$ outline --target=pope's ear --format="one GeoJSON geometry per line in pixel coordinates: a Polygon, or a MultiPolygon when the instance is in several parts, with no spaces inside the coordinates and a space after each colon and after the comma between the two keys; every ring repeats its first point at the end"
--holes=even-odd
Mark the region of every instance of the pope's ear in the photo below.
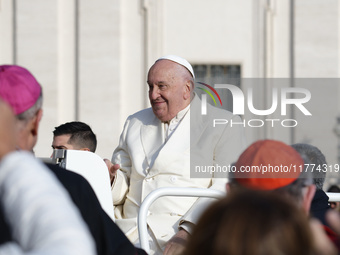
{"type": "Polygon", "coordinates": [[[191,81],[188,80],[185,85],[184,90],[185,88],[184,97],[185,100],[190,99],[191,91],[193,90],[193,86],[191,81]]]}

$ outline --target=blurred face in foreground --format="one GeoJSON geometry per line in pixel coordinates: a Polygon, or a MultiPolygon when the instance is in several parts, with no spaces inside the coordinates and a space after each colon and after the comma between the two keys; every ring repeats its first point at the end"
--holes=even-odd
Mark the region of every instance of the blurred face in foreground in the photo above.
{"type": "Polygon", "coordinates": [[[15,144],[16,142],[15,137],[15,117],[13,112],[9,106],[3,101],[2,101],[0,97],[0,151],[0,159],[8,153],[15,150],[15,144]]]}

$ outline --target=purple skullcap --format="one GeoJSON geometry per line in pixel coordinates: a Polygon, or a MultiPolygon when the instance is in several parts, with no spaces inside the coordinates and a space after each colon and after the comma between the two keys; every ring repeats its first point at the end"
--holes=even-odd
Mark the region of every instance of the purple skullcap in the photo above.
{"type": "Polygon", "coordinates": [[[41,87],[37,81],[31,73],[26,69],[22,67],[15,65],[0,65],[0,97],[11,106],[13,110],[16,115],[20,114],[31,108],[37,101],[41,94],[41,87]]]}

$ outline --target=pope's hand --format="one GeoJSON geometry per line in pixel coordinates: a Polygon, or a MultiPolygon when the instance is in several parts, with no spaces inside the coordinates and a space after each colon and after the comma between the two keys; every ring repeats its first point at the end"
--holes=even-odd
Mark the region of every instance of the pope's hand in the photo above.
{"type": "Polygon", "coordinates": [[[167,242],[163,255],[178,255],[183,253],[189,234],[188,232],[182,229],[181,229],[167,242]]]}
{"type": "Polygon", "coordinates": [[[106,159],[104,159],[105,164],[106,163],[110,176],[111,186],[116,176],[117,171],[120,167],[120,165],[118,164],[112,164],[110,160],[106,159]]]}

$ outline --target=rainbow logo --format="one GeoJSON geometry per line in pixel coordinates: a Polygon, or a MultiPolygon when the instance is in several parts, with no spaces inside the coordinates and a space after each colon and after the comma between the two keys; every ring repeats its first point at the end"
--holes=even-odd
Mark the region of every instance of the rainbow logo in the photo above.
{"type": "MultiPolygon", "coordinates": [[[[217,97],[218,98],[221,105],[222,107],[222,102],[220,97],[216,90],[211,86],[202,82],[196,82],[202,85],[207,87],[208,88],[212,91],[214,92],[214,93],[217,97]]],[[[208,94],[212,99],[214,102],[215,106],[217,106],[216,100],[215,99],[212,93],[208,90],[204,88],[198,87],[197,88],[202,90],[208,94]]]]}

